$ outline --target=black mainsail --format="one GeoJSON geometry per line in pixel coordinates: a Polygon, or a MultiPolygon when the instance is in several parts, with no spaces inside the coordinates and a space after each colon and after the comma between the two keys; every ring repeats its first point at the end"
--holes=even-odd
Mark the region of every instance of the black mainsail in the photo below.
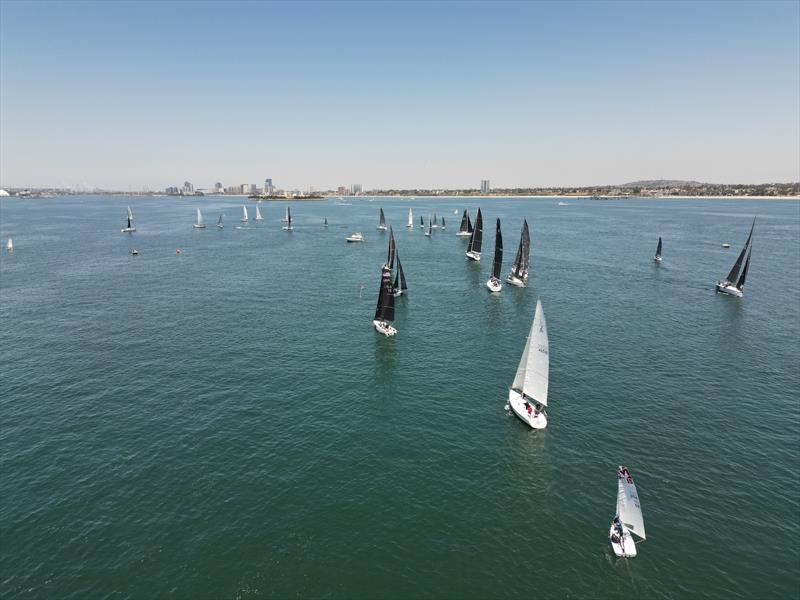
{"type": "Polygon", "coordinates": [[[736,284],[736,288],[742,291],[745,284],[747,274],[749,270],[749,267],[752,254],[752,243],[743,269],[739,279],[736,284]]]}
{"type": "Polygon", "coordinates": [[[393,286],[394,294],[399,295],[406,292],[408,288],[407,287],[406,279],[404,273],[398,254],[397,257],[397,270],[393,286]]]}
{"type": "Polygon", "coordinates": [[[501,270],[503,254],[503,248],[500,219],[498,217],[496,223],[496,230],[494,254],[492,269],[492,277],[499,280],[501,270]]]}
{"type": "Polygon", "coordinates": [[[392,286],[391,270],[383,266],[381,276],[381,283],[374,320],[378,321],[389,322],[394,320],[395,310],[395,303],[392,286]]]}
{"type": "Polygon", "coordinates": [[[385,228],[386,226],[384,212],[382,208],[380,208],[380,212],[379,225],[380,228],[385,228]]]}
{"type": "Polygon", "coordinates": [[[390,228],[390,235],[389,242],[387,259],[386,264],[390,270],[394,268],[394,264],[396,249],[396,247],[392,228],[390,228]]]}
{"type": "Polygon", "coordinates": [[[420,216],[420,227],[423,228],[424,228],[424,220],[422,216],[420,216]]]}
{"type": "Polygon", "coordinates": [[[470,227],[468,224],[468,211],[465,207],[459,229],[459,233],[470,233],[470,227]]]}
{"type": "Polygon", "coordinates": [[[659,237],[655,256],[656,259],[661,258],[662,250],[662,239],[663,238],[659,237]]]}
{"type": "Polygon", "coordinates": [[[480,208],[478,208],[476,218],[475,225],[469,242],[468,251],[480,254],[482,245],[482,216],[480,208]]]}
{"type": "Polygon", "coordinates": [[[527,220],[524,220],[520,239],[512,268],[512,276],[520,280],[524,279],[526,273],[527,273],[529,257],[530,241],[527,220]]]}
{"type": "Polygon", "coordinates": [[[445,219],[443,215],[441,218],[441,228],[444,229],[445,227],[445,219]]]}
{"type": "Polygon", "coordinates": [[[743,261],[751,243],[755,220],[755,217],[749,234],[745,244],[736,261],[726,279],[727,282],[732,283],[736,282],[743,261]]]}

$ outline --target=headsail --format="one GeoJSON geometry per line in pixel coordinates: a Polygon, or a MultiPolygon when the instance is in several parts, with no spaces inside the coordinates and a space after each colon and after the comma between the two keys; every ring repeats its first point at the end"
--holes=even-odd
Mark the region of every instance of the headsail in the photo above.
{"type": "Polygon", "coordinates": [[[503,247],[500,219],[497,217],[496,224],[496,230],[494,256],[492,270],[492,277],[499,279],[502,265],[503,247]]]}
{"type": "Polygon", "coordinates": [[[291,208],[287,206],[287,213],[286,211],[287,217],[287,224],[289,229],[292,229],[292,217],[290,209],[291,208]]]}
{"type": "Polygon", "coordinates": [[[258,204],[257,204],[255,208],[255,219],[256,221],[260,221],[263,219],[261,214],[260,211],[258,204]]]}
{"type": "Polygon", "coordinates": [[[133,227],[133,219],[132,212],[130,206],[127,206],[127,229],[132,229],[133,227]]]}
{"type": "Polygon", "coordinates": [[[204,221],[203,216],[201,210],[197,207],[196,214],[196,225],[199,226],[204,226],[204,221]]]}
{"type": "Polygon", "coordinates": [[[540,299],[537,303],[534,318],[522,356],[511,388],[521,391],[526,396],[532,398],[543,405],[547,405],[549,378],[549,347],[546,323],[540,299]]]}
{"type": "Polygon", "coordinates": [[[736,288],[742,291],[745,284],[748,271],[752,254],[752,243],[751,243],[749,252],[743,269],[739,279],[736,284],[736,288]]]}
{"type": "Polygon", "coordinates": [[[473,231],[473,225],[469,216],[467,218],[467,232],[471,234],[473,231]]]}
{"type": "Polygon", "coordinates": [[[522,232],[512,267],[512,275],[519,279],[523,279],[525,268],[525,260],[524,256],[527,254],[526,249],[526,243],[527,221],[524,221],[522,232]]]}
{"type": "Polygon", "coordinates": [[[441,218],[441,228],[444,229],[445,227],[445,219],[443,215],[441,218]]]}
{"type": "Polygon", "coordinates": [[[378,300],[374,320],[381,321],[393,321],[395,312],[394,303],[394,297],[392,287],[391,272],[388,268],[384,267],[381,274],[381,286],[379,292],[378,300]]]}
{"type": "Polygon", "coordinates": [[[620,466],[617,472],[618,482],[617,515],[624,526],[643,540],[646,538],[641,508],[636,488],[631,475],[626,467],[620,466]]]}
{"type": "Polygon", "coordinates": [[[243,205],[243,214],[242,221],[248,221],[249,219],[248,212],[246,206],[243,205]]]}
{"type": "Polygon", "coordinates": [[[459,233],[469,233],[470,229],[468,223],[468,210],[465,208],[463,213],[461,222],[459,228],[459,233]]]}
{"type": "Polygon", "coordinates": [[[749,235],[744,246],[726,279],[728,282],[732,283],[736,282],[741,266],[750,244],[754,228],[755,218],[754,218],[749,235]]]}
{"type": "Polygon", "coordinates": [[[530,237],[528,224],[526,219],[524,219],[523,226],[522,239],[523,247],[522,254],[521,273],[523,277],[527,278],[529,269],[530,259],[530,237]]]}
{"type": "Polygon", "coordinates": [[[396,256],[397,266],[397,270],[395,279],[393,287],[395,293],[402,293],[407,291],[407,285],[406,280],[402,266],[398,255],[396,256]]]}
{"type": "Polygon", "coordinates": [[[481,252],[482,242],[482,217],[480,208],[478,208],[476,218],[475,226],[472,232],[469,244],[468,251],[479,253],[481,252]]]}

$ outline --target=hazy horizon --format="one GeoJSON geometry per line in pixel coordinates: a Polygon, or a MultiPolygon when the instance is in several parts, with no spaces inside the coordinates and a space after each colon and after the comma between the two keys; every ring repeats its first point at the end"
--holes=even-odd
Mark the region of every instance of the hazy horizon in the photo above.
{"type": "Polygon", "coordinates": [[[800,2],[598,3],[191,3],[1,2],[0,7],[0,187],[52,187],[160,190],[189,180],[196,186],[258,184],[269,176],[280,189],[330,189],[359,182],[366,188],[476,188],[487,178],[494,188],[611,185],[640,180],[675,179],[717,183],[797,182],[800,175],[800,2]]]}

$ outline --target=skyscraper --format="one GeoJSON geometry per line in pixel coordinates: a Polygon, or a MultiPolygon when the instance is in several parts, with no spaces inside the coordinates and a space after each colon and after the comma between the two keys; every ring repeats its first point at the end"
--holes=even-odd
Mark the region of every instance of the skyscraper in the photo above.
{"type": "Polygon", "coordinates": [[[271,178],[267,178],[265,179],[264,188],[264,194],[267,195],[273,195],[274,193],[274,189],[273,182],[271,178]]]}
{"type": "Polygon", "coordinates": [[[360,184],[352,184],[350,188],[351,195],[355,195],[362,192],[362,185],[360,184]]]}
{"type": "Polygon", "coordinates": [[[481,183],[480,190],[482,194],[488,194],[490,191],[490,180],[486,179],[488,180],[481,180],[481,183]]]}

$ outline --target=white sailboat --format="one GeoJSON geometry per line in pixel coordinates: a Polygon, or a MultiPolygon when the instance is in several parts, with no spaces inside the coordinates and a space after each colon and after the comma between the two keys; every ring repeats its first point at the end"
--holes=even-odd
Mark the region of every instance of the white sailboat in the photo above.
{"type": "Polygon", "coordinates": [[[10,236],[7,240],[6,247],[7,252],[12,253],[13,253],[13,241],[11,237],[10,236]]]}
{"type": "Polygon", "coordinates": [[[635,557],[637,552],[634,535],[642,540],[646,539],[644,524],[638,494],[631,475],[625,466],[619,466],[617,471],[618,483],[618,490],[616,510],[616,514],[611,524],[609,532],[609,540],[616,556],[628,558],[635,557]]]}
{"type": "Polygon", "coordinates": [[[497,218],[496,225],[496,230],[494,256],[492,266],[492,272],[488,281],[487,279],[486,286],[491,293],[499,293],[502,289],[502,284],[500,280],[503,252],[503,247],[500,218],[497,218]]]}
{"type": "Polygon", "coordinates": [[[413,217],[412,210],[413,209],[409,208],[408,213],[408,219],[406,227],[409,228],[413,228],[413,217]]]}
{"type": "Polygon", "coordinates": [[[349,243],[356,243],[363,242],[364,240],[363,234],[360,232],[354,232],[354,233],[347,237],[346,240],[349,243]]]}
{"type": "Polygon", "coordinates": [[[540,300],[538,300],[533,321],[522,356],[519,363],[515,377],[509,390],[508,404],[517,416],[531,427],[535,429],[544,429],[548,423],[545,408],[548,403],[549,369],[549,345],[545,318],[540,300]]]}
{"type": "Polygon", "coordinates": [[[223,219],[223,214],[220,214],[217,223],[217,228],[222,229],[224,228],[223,219]]]}
{"type": "Polygon", "coordinates": [[[246,223],[249,221],[248,210],[247,212],[247,207],[243,205],[242,207],[243,209],[243,216],[241,220],[241,222],[246,223]]]}
{"type": "Polygon", "coordinates": [[[293,222],[290,209],[287,205],[287,213],[286,211],[287,219],[286,224],[284,225],[282,229],[284,230],[291,231],[293,230],[293,222]]]}
{"type": "Polygon", "coordinates": [[[743,290],[748,272],[752,251],[752,238],[755,221],[755,217],[749,234],[744,246],[737,259],[725,280],[717,282],[715,286],[716,291],[738,297],[743,297],[743,290]],[[739,273],[745,256],[747,257],[744,265],[744,269],[739,273]]]}
{"type": "Polygon", "coordinates": [[[136,230],[135,225],[134,227],[132,212],[130,206],[127,206],[127,220],[126,227],[122,228],[120,232],[127,233],[135,232],[136,230]]]}
{"type": "Polygon", "coordinates": [[[195,228],[201,229],[206,227],[201,211],[198,207],[196,210],[196,221],[193,225],[194,229],[195,228]]]}
{"type": "Polygon", "coordinates": [[[281,220],[282,223],[288,223],[289,221],[289,215],[290,209],[289,211],[289,206],[287,206],[286,209],[284,217],[281,220]]]}
{"type": "Polygon", "coordinates": [[[255,215],[254,220],[257,221],[262,221],[263,219],[258,204],[257,204],[255,208],[255,215]]]}

